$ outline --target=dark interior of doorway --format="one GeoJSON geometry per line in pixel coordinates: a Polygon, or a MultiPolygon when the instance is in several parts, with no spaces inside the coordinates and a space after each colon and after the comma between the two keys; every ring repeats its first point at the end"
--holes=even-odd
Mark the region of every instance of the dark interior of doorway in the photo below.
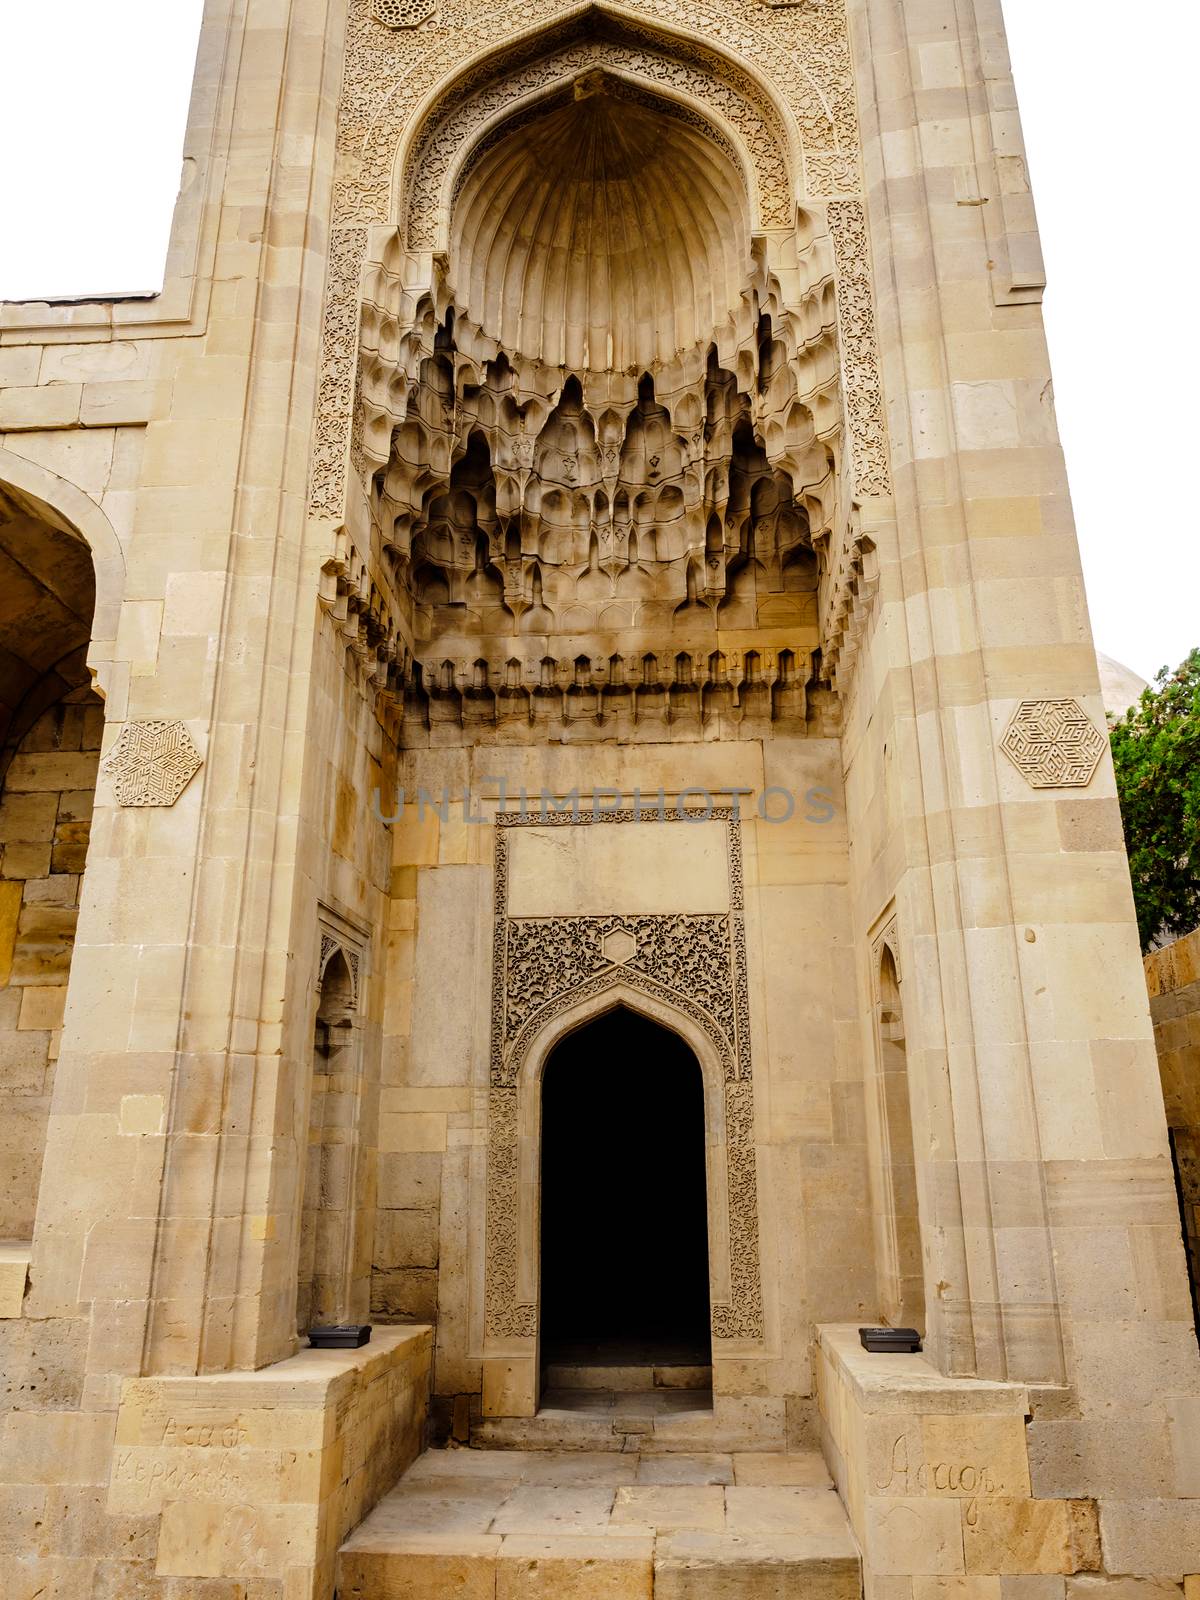
{"type": "Polygon", "coordinates": [[[542,1108],[541,1287],[543,1363],[582,1366],[708,1366],[711,1361],[703,1078],[696,1056],[677,1034],[625,1008],[616,1008],[567,1037],[554,1050],[544,1070],[542,1108]]]}

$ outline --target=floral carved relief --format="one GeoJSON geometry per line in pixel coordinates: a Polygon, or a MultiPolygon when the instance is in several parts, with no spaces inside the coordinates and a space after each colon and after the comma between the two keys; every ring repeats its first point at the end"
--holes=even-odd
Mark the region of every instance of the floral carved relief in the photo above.
{"type": "Polygon", "coordinates": [[[827,208],[838,273],[838,320],[843,373],[843,396],[854,467],[854,486],[857,497],[889,494],[891,490],[888,445],[878,353],[865,207],[860,199],[832,201],[827,208]]]}

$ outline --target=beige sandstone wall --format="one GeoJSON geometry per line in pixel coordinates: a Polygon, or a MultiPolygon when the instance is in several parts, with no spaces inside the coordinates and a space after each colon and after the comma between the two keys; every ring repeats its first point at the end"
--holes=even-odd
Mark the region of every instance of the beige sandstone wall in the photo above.
{"type": "Polygon", "coordinates": [[[854,681],[846,690],[846,766],[855,931],[867,989],[885,939],[898,945],[917,1154],[931,1354],[941,1372],[1030,1384],[1030,1483],[1038,1501],[1096,1498],[1103,1571],[1178,1579],[1200,1566],[1200,1518],[1191,1461],[1200,1379],[1126,865],[1040,319],[1040,260],[998,4],[903,6],[865,0],[852,8],[895,499],[863,507],[879,578],[854,681]],[[1008,759],[1005,736],[1023,701],[1074,701],[1093,726],[1085,768],[1074,775],[1008,759]]]}
{"type": "Polygon", "coordinates": [[[1168,1127],[1171,1132],[1187,1250],[1194,1295],[1200,1305],[1200,932],[1193,933],[1145,957],[1145,968],[1168,1127]]]}
{"type": "MultiPolygon", "coordinates": [[[[436,1317],[438,1393],[492,1398],[530,1400],[529,1345],[487,1344],[483,1324],[493,828],[452,824],[383,831],[366,810],[376,780],[389,793],[396,643],[350,438],[359,268],[373,229],[369,298],[397,264],[389,176],[408,110],[466,57],[551,16],[530,4],[393,35],[369,23],[365,0],[209,0],[166,292],[152,302],[0,308],[0,477],[83,534],[98,570],[91,664],[105,702],[105,755],[136,725],[164,721],[201,762],[170,805],[123,801],[111,770],[99,778],[25,1299],[5,1293],[0,1346],[11,1408],[0,1436],[0,1495],[20,1600],[44,1593],[242,1600],[320,1593],[330,1544],[367,1501],[325,1479],[298,1514],[312,1558],[285,1591],[282,1559],[243,1555],[249,1496],[177,1501],[168,1523],[112,1505],[116,1430],[145,1385],[181,1385],[201,1412],[226,1403],[238,1373],[291,1383],[301,1157],[325,939],[358,957],[361,1080],[347,1305],[383,1319],[436,1317]]],[[[1004,1388],[1004,1436],[1029,1395],[1028,1472],[983,1564],[919,1533],[868,1572],[888,1600],[924,1600],[948,1576],[961,1600],[991,1600],[1008,1579],[1160,1600],[1200,1568],[1200,1378],[1110,766],[1036,788],[999,747],[1021,701],[1073,702],[1104,729],[1041,332],[1036,234],[996,0],[850,0],[851,80],[840,7],[779,8],[741,1],[693,14],[696,34],[734,49],[790,120],[796,189],[836,235],[855,497],[822,555],[820,642],[841,703],[843,735],[621,748],[427,749],[402,758],[395,781],[477,788],[496,770],[559,795],[581,787],[824,781],[840,798],[835,828],[743,829],[763,1338],[720,1353],[718,1380],[731,1428],[798,1432],[811,1418],[811,1324],[898,1311],[876,983],[884,943],[900,971],[934,1379],[986,1413],[990,1383],[1004,1388]]],[[[849,1497],[876,1460],[826,1407],[849,1497]]],[[[973,1530],[970,1511],[933,1498],[907,1526],[973,1530]]],[[[404,1441],[387,1471],[417,1444],[424,1372],[414,1372],[404,1441]]],[[[926,1368],[885,1403],[918,1414],[926,1368]]],[[[337,1413],[335,1385],[312,1401],[322,1442],[337,1413]]],[[[676,8],[644,0],[644,17],[681,25],[676,8]]],[[[630,894],[618,853],[604,884],[630,894]]]]}
{"type": "Polygon", "coordinates": [[[91,690],[83,688],[44,713],[10,753],[0,781],[0,1237],[17,1240],[31,1239],[43,1150],[78,913],[80,879],[85,865],[104,710],[91,690]]]}
{"type": "MultiPolygon", "coordinates": [[[[405,757],[399,774],[411,802],[395,830],[396,853],[380,1129],[380,1190],[372,1309],[382,1315],[437,1316],[437,1392],[479,1396],[485,1337],[487,1096],[493,968],[494,827],[464,822],[460,795],[471,794],[473,815],[495,814],[498,778],[504,778],[513,812],[524,785],[535,817],[542,789],[564,806],[575,788],[587,813],[596,789],[653,797],[694,785],[715,793],[733,784],[746,789],[742,829],[754,1110],[764,1327],[761,1338],[715,1350],[718,1388],[780,1438],[789,1422],[798,1436],[812,1420],[807,1330],[817,1320],[874,1316],[855,967],[846,929],[846,839],[836,741],[779,738],[765,744],[648,746],[631,749],[450,751],[405,757]],[[767,784],[796,796],[796,815],[781,825],[757,819],[758,799],[767,784]],[[412,803],[418,786],[457,797],[447,820],[412,803]],[[814,806],[803,798],[819,788],[833,804],[814,806]]],[[[509,916],[628,914],[728,911],[721,823],[698,824],[641,822],[591,825],[507,829],[509,916]]],[[[522,1268],[536,1284],[536,1258],[522,1255],[522,1268]]]]}
{"type": "MultiPolygon", "coordinates": [[[[221,1575],[221,1540],[238,1541],[238,1503],[221,1503],[195,1556],[167,1553],[156,1514],[132,1532],[124,1514],[104,1515],[115,1421],[126,1378],[262,1368],[294,1350],[297,1139],[303,1136],[319,963],[318,897],[343,919],[374,920],[370,855],[356,834],[335,838],[323,771],[304,789],[324,531],[307,543],[303,513],[312,421],[342,16],[338,5],[257,3],[240,12],[214,0],[206,10],[166,291],[152,302],[0,308],[0,477],[75,527],[92,547],[99,595],[89,659],[105,702],[104,755],[113,755],[125,729],[162,720],[194,745],[200,766],[172,804],[127,803],[108,769],[100,778],[23,1315],[0,1323],[10,1409],[0,1441],[5,1521],[20,1529],[12,1572],[21,1600],[55,1586],[64,1594],[241,1594],[241,1579],[221,1575]]],[[[344,711],[342,650],[321,657],[342,748],[328,741],[329,767],[354,772],[372,738],[344,711]]],[[[406,1449],[420,1439],[425,1389],[416,1382],[406,1449]]],[[[263,1596],[284,1593],[283,1566],[253,1578],[263,1596]]],[[[344,1528],[322,1507],[318,1553],[344,1528]]],[[[322,1434],[340,1401],[316,1398],[314,1427],[322,1434]]],[[[371,1068],[370,1016],[363,1023],[365,1061],[371,1068]]],[[[307,1580],[327,1588],[314,1562],[307,1580]]]]}

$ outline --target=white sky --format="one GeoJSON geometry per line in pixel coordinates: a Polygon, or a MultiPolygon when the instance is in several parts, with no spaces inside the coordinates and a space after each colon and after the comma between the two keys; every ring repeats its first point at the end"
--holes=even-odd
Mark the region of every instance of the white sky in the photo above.
{"type": "MultiPolygon", "coordinates": [[[[1196,269],[1197,60],[1200,56],[1200,22],[1191,0],[1145,0],[1134,16],[1116,0],[1004,0],[1050,282],[1045,311],[1054,367],[1056,404],[1067,454],[1097,646],[1148,677],[1200,643],[1200,531],[1195,488],[1200,309],[1196,269]]],[[[6,7],[0,31],[6,68],[0,116],[0,299],[159,288],[179,164],[201,0],[57,0],[57,4],[6,7]]]]}

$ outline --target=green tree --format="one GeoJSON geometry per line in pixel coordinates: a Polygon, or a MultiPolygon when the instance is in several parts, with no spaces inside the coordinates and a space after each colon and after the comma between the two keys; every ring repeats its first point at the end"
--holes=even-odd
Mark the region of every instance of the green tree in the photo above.
{"type": "Polygon", "coordinates": [[[1139,701],[1111,731],[1111,743],[1142,947],[1147,951],[1159,937],[1177,938],[1200,926],[1200,649],[1195,649],[1174,673],[1163,667],[1139,701]]]}

